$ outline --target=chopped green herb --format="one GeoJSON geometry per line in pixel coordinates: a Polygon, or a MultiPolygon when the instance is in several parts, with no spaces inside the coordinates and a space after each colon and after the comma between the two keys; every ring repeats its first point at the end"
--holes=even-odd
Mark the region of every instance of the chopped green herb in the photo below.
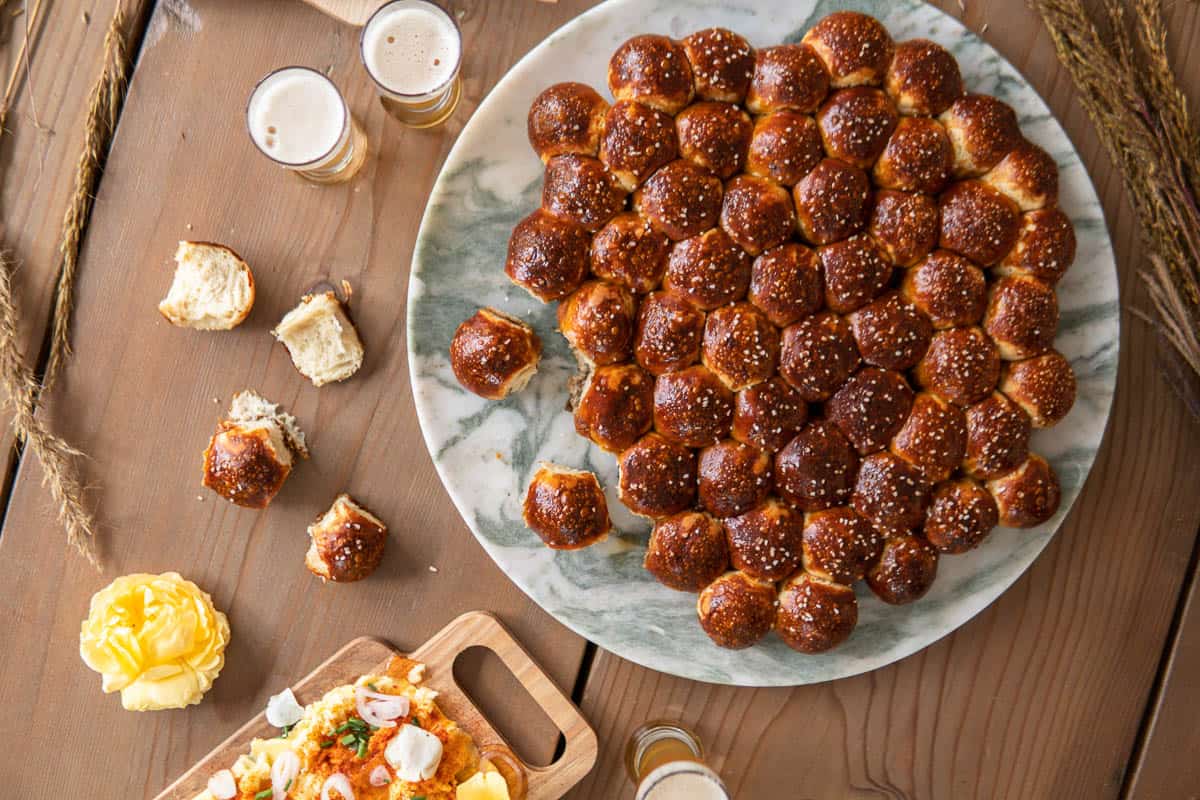
{"type": "Polygon", "coordinates": [[[374,691],[378,692],[378,688],[374,682],[368,682],[367,686],[373,691],[374,691]]]}
{"type": "Polygon", "coordinates": [[[416,795],[411,798],[411,800],[426,800],[426,796],[424,795],[416,795]]]}
{"type": "Polygon", "coordinates": [[[325,741],[320,743],[320,747],[323,749],[331,747],[336,743],[331,740],[329,741],[325,741]]]}
{"type": "Polygon", "coordinates": [[[282,727],[281,738],[287,738],[295,726],[295,724],[290,724],[282,727]]]}
{"type": "Polygon", "coordinates": [[[364,759],[367,753],[368,743],[366,739],[360,739],[358,743],[357,752],[357,757],[360,759],[364,759]]]}
{"type": "Polygon", "coordinates": [[[290,790],[290,788],[294,780],[294,777],[293,779],[289,779],[285,785],[284,789],[285,793],[290,790]]]}
{"type": "MultiPolygon", "coordinates": [[[[422,727],[418,719],[415,717],[409,720],[408,724],[412,725],[418,728],[422,727]]],[[[415,797],[413,800],[417,800],[415,797]]]]}
{"type": "Polygon", "coordinates": [[[354,733],[350,733],[343,736],[340,740],[341,744],[348,746],[356,742],[358,738],[354,733]]]}
{"type": "Polygon", "coordinates": [[[255,800],[265,800],[273,796],[273,788],[269,788],[258,792],[254,795],[255,800]]]}

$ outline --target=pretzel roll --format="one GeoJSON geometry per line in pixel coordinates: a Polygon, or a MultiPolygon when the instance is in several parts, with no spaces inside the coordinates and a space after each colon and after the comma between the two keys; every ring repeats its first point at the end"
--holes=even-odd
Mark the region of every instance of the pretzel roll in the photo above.
{"type": "Polygon", "coordinates": [[[594,473],[571,469],[554,463],[542,462],[531,480],[523,504],[523,517],[525,524],[539,536],[548,547],[559,550],[573,550],[583,548],[606,538],[612,527],[603,490],[594,473]]]}
{"type": "Polygon", "coordinates": [[[684,38],[681,43],[692,70],[695,98],[727,103],[740,103],[744,100],[752,78],[755,61],[754,50],[745,38],[727,29],[714,27],[698,31],[684,38]]]}
{"type": "Polygon", "coordinates": [[[863,458],[855,484],[851,501],[854,510],[868,520],[878,531],[887,536],[895,536],[917,529],[923,521],[929,486],[920,471],[906,461],[884,450],[863,458]]]}
{"type": "Polygon", "coordinates": [[[980,94],[965,94],[953,102],[939,117],[950,138],[955,153],[953,174],[957,176],[976,176],[984,174],[995,166],[1023,140],[1016,115],[1011,107],[994,97],[980,94]]]}
{"type": "Polygon", "coordinates": [[[783,110],[811,113],[817,109],[828,92],[830,84],[829,74],[814,50],[799,44],[783,44],[757,50],[753,75],[745,102],[748,109],[757,115],[783,110]]]}
{"type": "Polygon", "coordinates": [[[867,232],[884,250],[890,261],[897,266],[906,267],[914,265],[930,253],[937,244],[939,235],[939,211],[937,201],[929,195],[886,190],[881,190],[876,193],[874,206],[868,224],[867,232]]]}
{"type": "Polygon", "coordinates": [[[542,194],[542,207],[554,215],[577,224],[592,233],[598,230],[624,207],[627,194],[613,174],[597,158],[572,154],[554,156],[546,164],[542,194]]]}
{"type": "Polygon", "coordinates": [[[683,46],[666,36],[646,34],[630,38],[615,51],[609,63],[607,81],[615,100],[637,100],[672,116],[690,103],[694,95],[692,71],[683,46]]]}
{"type": "Polygon", "coordinates": [[[967,259],[948,250],[935,250],[916,266],[905,272],[900,289],[901,296],[929,318],[935,330],[976,325],[981,321],[987,304],[987,282],[982,270],[967,259]]]}
{"type": "Polygon", "coordinates": [[[1059,318],[1057,298],[1054,289],[1027,274],[1002,277],[991,285],[983,325],[986,331],[996,342],[1001,358],[1011,361],[1024,359],[1045,353],[1052,348],[1059,318]]]}
{"type": "Polygon", "coordinates": [[[704,313],[682,299],[664,292],[654,292],[643,299],[639,311],[634,351],[637,362],[643,369],[655,376],[691,365],[699,360],[705,321],[704,313]]]}
{"type": "Polygon", "coordinates": [[[765,314],[749,303],[739,302],[713,310],[707,316],[702,348],[702,363],[710,370],[731,390],[735,392],[765,380],[774,375],[779,358],[780,340],[778,331],[765,314]]]}
{"type": "Polygon", "coordinates": [[[806,33],[801,42],[812,47],[830,73],[832,87],[881,84],[893,57],[894,43],[886,28],[876,19],[868,15],[851,11],[839,11],[827,15],[806,33]]]}
{"type": "Polygon", "coordinates": [[[848,507],[844,506],[805,514],[805,525],[803,533],[803,562],[805,570],[815,576],[828,581],[849,585],[863,578],[869,567],[880,556],[883,539],[867,520],[848,507]]]}
{"type": "Polygon", "coordinates": [[[637,101],[623,100],[614,104],[607,114],[598,156],[626,191],[631,192],[659,168],[677,158],[680,152],[674,122],[670,115],[637,101]]]}
{"type": "Polygon", "coordinates": [[[542,91],[532,103],[527,116],[527,131],[530,144],[543,163],[557,155],[571,153],[589,156],[597,155],[609,105],[591,86],[575,82],[561,82],[553,85],[542,91]]]}
{"type": "Polygon", "coordinates": [[[894,54],[885,76],[884,87],[903,115],[936,116],[949,108],[964,92],[964,85],[958,63],[951,53],[939,45],[926,39],[914,39],[896,43],[894,54]]]}
{"type": "Polygon", "coordinates": [[[779,373],[807,402],[821,402],[829,398],[859,365],[860,357],[850,324],[843,318],[828,312],[821,312],[805,318],[785,328],[782,332],[779,373]]]}
{"type": "Polygon", "coordinates": [[[1073,225],[1065,213],[1057,208],[1048,208],[1023,214],[1016,244],[992,270],[999,275],[1026,274],[1038,279],[1050,286],[1055,286],[1073,262],[1076,254],[1076,239],[1073,225]]]}
{"type": "Polygon", "coordinates": [[[654,229],[647,220],[635,213],[625,212],[616,216],[600,229],[592,239],[590,261],[592,272],[598,277],[621,283],[635,293],[640,294],[650,292],[658,286],[665,271],[671,242],[666,235],[654,229]]]}
{"type": "Polygon", "coordinates": [[[556,216],[541,208],[520,221],[515,227],[509,240],[505,271],[510,280],[544,303],[561,299],[576,289],[587,275],[589,238],[587,231],[574,223],[556,216]]]}
{"type": "Polygon", "coordinates": [[[452,368],[460,384],[471,392],[490,400],[502,399],[512,392],[522,390],[536,371],[542,348],[540,340],[528,324],[492,308],[482,308],[458,327],[452,340],[449,353],[452,368]]]}
{"type": "Polygon", "coordinates": [[[626,361],[632,359],[636,322],[637,304],[632,294],[623,286],[608,281],[592,280],[585,283],[557,306],[558,328],[580,358],[589,365],[604,365],[626,361]]]}
{"type": "Polygon", "coordinates": [[[656,379],[654,397],[654,426],[656,431],[671,440],[690,447],[702,447],[715,443],[729,434],[733,415],[734,395],[716,375],[703,366],[697,365],[674,372],[665,373],[656,379]]]}
{"type": "Polygon", "coordinates": [[[883,188],[936,194],[944,187],[950,176],[954,158],[953,148],[943,126],[935,120],[923,117],[902,117],[873,167],[872,173],[877,184],[883,188]]]}
{"type": "Polygon", "coordinates": [[[816,654],[830,650],[845,641],[855,628],[858,618],[858,606],[854,590],[849,586],[824,580],[802,570],[789,577],[781,586],[778,597],[778,607],[775,628],[781,639],[791,648],[801,653],[816,654]]]}
{"type": "Polygon", "coordinates": [[[966,409],[967,436],[966,447],[962,464],[965,473],[974,478],[986,480],[998,477],[1018,467],[1027,458],[1031,426],[1029,416],[1015,404],[999,392],[993,392],[990,396],[966,409]]]}
{"type": "Polygon", "coordinates": [[[727,518],[724,522],[732,562],[735,567],[750,576],[764,580],[779,581],[795,570],[801,564],[803,521],[802,515],[774,497],[770,497],[757,507],[738,516],[727,518]]]}
{"type": "Polygon", "coordinates": [[[679,591],[698,592],[726,572],[729,567],[729,553],[724,528],[719,520],[704,512],[686,511],[657,521],[651,534],[643,563],[644,568],[665,586],[679,591]]]}
{"type": "Polygon", "coordinates": [[[1000,382],[1000,390],[1029,416],[1034,427],[1042,428],[1054,426],[1067,415],[1074,403],[1076,394],[1076,379],[1070,364],[1059,352],[1052,350],[1045,354],[1020,361],[1005,363],[1000,382]]]}
{"type": "Polygon", "coordinates": [[[696,493],[696,457],[694,451],[682,445],[670,441],[655,432],[646,434],[634,444],[621,453],[618,462],[619,481],[618,494],[620,500],[634,514],[655,519],[666,517],[692,507],[696,493]]]}
{"type": "Polygon", "coordinates": [[[1012,200],[980,181],[970,180],[952,184],[939,196],[940,220],[939,246],[956,252],[983,266],[989,266],[997,262],[1011,250],[1017,239],[1020,228],[1019,210],[1012,200]]]}
{"type": "Polygon", "coordinates": [[[1052,156],[1039,146],[1027,141],[1022,141],[995,166],[980,179],[1014,201],[1022,211],[1032,211],[1057,204],[1059,178],[1057,165],[1052,156]]]}
{"type": "Polygon", "coordinates": [[[713,228],[700,235],[679,242],[672,248],[662,286],[670,293],[687,301],[699,309],[710,310],[742,298],[748,289],[752,270],[752,260],[722,229],[713,228]]]}
{"type": "Polygon", "coordinates": [[[807,406],[800,394],[781,378],[776,377],[737,392],[731,433],[733,438],[768,452],[778,451],[800,431],[808,417],[807,406]]]}
{"type": "Polygon", "coordinates": [[[1025,528],[1035,527],[1050,519],[1058,510],[1061,500],[1061,488],[1056,474],[1044,458],[1031,452],[1027,460],[1016,469],[1000,477],[987,482],[987,488],[994,498],[998,507],[1001,525],[1008,527],[1025,528]]]}
{"type": "Polygon", "coordinates": [[[985,488],[969,477],[942,483],[935,488],[927,511],[923,529],[924,538],[941,553],[960,554],[976,548],[999,523],[999,514],[995,500],[985,488]]]}
{"type": "Polygon", "coordinates": [[[751,118],[739,106],[720,102],[699,102],[686,108],[674,118],[679,144],[679,155],[725,180],[742,171],[754,127],[751,118]]]}
{"type": "Polygon", "coordinates": [[[755,644],[769,633],[775,623],[777,599],[773,582],[751,578],[742,572],[732,571],[724,574],[703,589],[698,598],[697,611],[700,624],[705,632],[718,646],[729,649],[745,649],[755,644]]]}
{"type": "Polygon", "coordinates": [[[748,173],[771,179],[787,187],[793,187],[818,164],[824,156],[819,129],[812,117],[794,111],[778,111],[758,118],[755,123],[744,167],[748,173]]]}
{"type": "Polygon", "coordinates": [[[811,422],[776,455],[774,474],[777,492],[787,501],[806,511],[816,511],[845,504],[851,497],[859,464],[858,456],[849,441],[832,422],[821,420],[811,422]]]}
{"type": "Polygon", "coordinates": [[[720,180],[705,170],[686,160],[678,159],[657,170],[634,194],[634,207],[654,225],[673,240],[677,241],[700,234],[715,225],[719,216],[722,198],[722,185],[720,180]]]}
{"type": "Polygon", "coordinates": [[[619,453],[632,445],[652,428],[653,396],[654,379],[633,363],[598,367],[590,373],[574,410],[574,423],[576,431],[608,452],[619,453]]]}
{"type": "Polygon", "coordinates": [[[935,333],[926,354],[918,364],[914,372],[917,383],[927,390],[956,405],[968,406],[989,396],[999,380],[1000,357],[994,342],[978,327],[948,329],[935,333]]]}
{"type": "Polygon", "coordinates": [[[937,576],[938,552],[931,544],[916,536],[904,534],[888,538],[885,542],[882,555],[866,576],[868,586],[880,600],[892,605],[901,605],[919,600],[928,590],[937,576]]]}
{"type": "Polygon", "coordinates": [[[908,417],[892,439],[889,448],[892,453],[910,463],[932,484],[947,479],[962,462],[966,451],[967,439],[967,423],[963,410],[933,394],[922,392],[916,395],[908,417]]]}
{"type": "Polygon", "coordinates": [[[790,239],[795,228],[796,220],[790,192],[770,179],[747,175],[739,175],[726,183],[720,218],[721,228],[741,247],[753,257],[790,239]]]}
{"type": "Polygon", "coordinates": [[[824,303],[819,262],[814,251],[795,243],[786,243],[760,254],[753,262],[748,297],[751,303],[764,312],[773,324],[784,327],[819,310],[824,303]]]}
{"type": "Polygon", "coordinates": [[[884,295],[847,316],[860,354],[866,363],[889,370],[906,370],[915,366],[925,354],[933,334],[933,328],[927,317],[893,291],[884,295]]]}
{"type": "Polygon", "coordinates": [[[891,279],[893,268],[884,251],[873,239],[865,235],[857,235],[848,239],[819,247],[817,252],[824,276],[826,306],[831,310],[840,313],[848,313],[866,304],[882,293],[891,279]]]}
{"type": "Polygon", "coordinates": [[[698,494],[701,505],[717,517],[731,517],[746,513],[764,501],[773,487],[771,457],[754,447],[731,439],[727,439],[700,450],[698,462],[698,494]]]}
{"type": "Polygon", "coordinates": [[[864,169],[870,168],[883,151],[900,118],[892,101],[881,90],[860,86],[834,91],[817,112],[816,118],[826,153],[830,156],[864,169]]]}
{"type": "Polygon", "coordinates": [[[907,418],[912,408],[914,393],[900,373],[867,366],[851,376],[826,404],[825,410],[826,418],[835,423],[860,454],[864,455],[883,449],[907,418]]]}
{"type": "Polygon", "coordinates": [[[833,159],[823,159],[794,186],[793,196],[800,235],[810,243],[820,245],[832,243],[850,236],[863,228],[867,221],[872,188],[865,172],[844,162],[833,159]]]}

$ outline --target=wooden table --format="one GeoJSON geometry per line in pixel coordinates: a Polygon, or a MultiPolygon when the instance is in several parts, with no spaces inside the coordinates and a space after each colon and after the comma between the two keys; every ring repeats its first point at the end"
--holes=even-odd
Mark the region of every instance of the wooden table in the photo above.
{"type": "MultiPolygon", "coordinates": [[[[104,575],[98,575],[65,549],[33,458],[14,458],[5,469],[7,515],[0,543],[0,716],[12,738],[0,754],[3,797],[150,797],[263,704],[266,697],[356,635],[373,634],[413,647],[462,610],[484,607],[499,614],[591,718],[603,743],[600,764],[570,798],[631,797],[621,766],[622,746],[633,727],[651,717],[677,718],[698,728],[737,797],[867,798],[1178,798],[1199,796],[1200,604],[1196,579],[1200,429],[1161,379],[1158,343],[1126,309],[1146,306],[1133,213],[1037,17],[1022,4],[968,0],[965,20],[1018,66],[1048,101],[1081,151],[1106,208],[1124,288],[1119,390],[1105,446],[1070,520],[1027,575],[990,608],[952,635],[898,664],[853,679],[795,689],[747,690],[694,683],[645,670],[586,644],[529,602],[478,548],[436,478],[419,434],[408,386],[402,313],[411,249],[425,198],[442,160],[473,108],[513,62],[591,1],[457,0],[467,46],[464,101],[449,125],[432,132],[411,132],[385,119],[357,62],[354,32],[293,1],[129,0],[141,54],[86,238],[70,369],[40,409],[52,426],[91,455],[85,470],[103,529],[104,575]],[[76,656],[78,630],[90,594],[119,573],[181,569],[229,611],[234,633],[225,672],[199,708],[141,715],[123,712],[76,656]],[[330,67],[378,151],[350,186],[316,189],[279,173],[245,140],[241,112],[248,87],[272,66],[296,62],[330,67]],[[199,453],[230,394],[251,385],[305,420],[314,452],[267,514],[237,509],[199,489],[199,453]],[[315,390],[299,377],[266,331],[309,285],[323,277],[350,279],[369,352],[364,372],[346,385],[315,390]],[[254,265],[262,288],[251,320],[232,333],[206,334],[171,328],[153,309],[170,282],[170,254],[181,237],[229,242],[254,265]],[[342,488],[353,492],[395,526],[389,553],[378,575],[358,586],[322,586],[300,568],[307,522],[342,488]]],[[[104,28],[117,0],[52,0],[35,37],[34,64],[0,147],[0,232],[17,257],[24,348],[39,353],[52,300],[57,234],[81,138],[82,102],[98,69],[104,28]]],[[[460,662],[459,674],[524,754],[542,762],[552,759],[557,736],[487,658],[460,662]]],[[[1171,58],[1195,109],[1200,105],[1200,5],[1168,3],[1171,58]]],[[[11,63],[24,23],[9,20],[0,53],[11,63]]],[[[956,0],[939,5],[961,17],[956,0]]]]}

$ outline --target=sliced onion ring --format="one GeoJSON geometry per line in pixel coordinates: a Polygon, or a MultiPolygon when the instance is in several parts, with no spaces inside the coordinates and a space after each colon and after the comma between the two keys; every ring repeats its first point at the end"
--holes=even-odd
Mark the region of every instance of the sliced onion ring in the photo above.
{"type": "Polygon", "coordinates": [[[395,720],[407,714],[410,709],[410,702],[408,696],[386,694],[372,691],[364,687],[356,687],[355,691],[356,701],[356,708],[363,721],[375,727],[380,728],[392,727],[396,725],[395,720]]]}
{"type": "Polygon", "coordinates": [[[331,790],[336,790],[343,800],[356,800],[355,795],[348,777],[344,774],[339,772],[331,775],[326,779],[322,787],[320,796],[320,800],[331,800],[330,793],[331,790]]]}
{"type": "Polygon", "coordinates": [[[387,767],[381,764],[375,767],[369,775],[369,782],[372,786],[377,787],[384,786],[391,782],[391,777],[387,767]]]}
{"type": "Polygon", "coordinates": [[[214,774],[208,779],[207,786],[208,791],[218,800],[232,800],[238,793],[235,779],[232,773],[229,769],[224,769],[214,774]]]}
{"type": "Polygon", "coordinates": [[[298,702],[290,688],[286,688],[284,691],[269,698],[266,709],[266,719],[272,726],[281,728],[298,723],[303,717],[304,709],[298,702]]]}
{"type": "Polygon", "coordinates": [[[289,749],[279,753],[272,764],[271,772],[272,794],[273,800],[282,800],[287,797],[292,782],[299,773],[301,764],[299,757],[295,752],[289,749]]]}

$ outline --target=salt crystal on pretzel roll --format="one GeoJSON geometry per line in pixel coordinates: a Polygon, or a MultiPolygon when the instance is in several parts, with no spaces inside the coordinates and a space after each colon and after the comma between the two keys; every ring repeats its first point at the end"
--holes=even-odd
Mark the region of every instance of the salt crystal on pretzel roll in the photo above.
{"type": "Polygon", "coordinates": [[[943,126],[935,120],[922,117],[903,117],[899,122],[872,168],[872,174],[877,184],[882,188],[935,194],[943,189],[949,179],[954,161],[953,148],[943,126]]]}
{"type": "Polygon", "coordinates": [[[831,649],[847,640],[858,622],[858,607],[854,590],[849,586],[825,580],[800,569],[780,586],[775,630],[786,644],[793,649],[806,654],[817,654],[831,649]]]}
{"type": "Polygon", "coordinates": [[[680,156],[705,169],[722,179],[727,179],[741,172],[751,140],[754,125],[749,115],[739,107],[728,103],[703,102],[693,104],[678,114],[674,121],[678,139],[680,156]]]}
{"type": "Polygon", "coordinates": [[[689,35],[682,40],[681,44],[691,67],[695,95],[698,99],[728,103],[740,103],[744,100],[753,76],[755,58],[753,49],[744,37],[732,31],[722,28],[708,28],[689,35]]]}

